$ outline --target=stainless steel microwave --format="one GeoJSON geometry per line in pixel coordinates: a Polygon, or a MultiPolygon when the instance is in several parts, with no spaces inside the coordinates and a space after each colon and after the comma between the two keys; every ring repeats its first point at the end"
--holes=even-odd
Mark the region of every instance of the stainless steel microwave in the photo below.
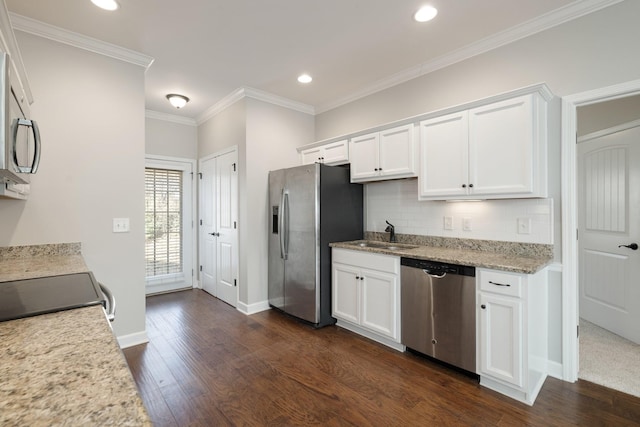
{"type": "Polygon", "coordinates": [[[41,145],[39,130],[36,122],[29,119],[28,105],[23,104],[24,98],[19,87],[14,87],[11,82],[11,60],[9,54],[0,52],[0,184],[0,197],[26,199],[30,189],[30,175],[37,172],[40,159],[41,145]]]}

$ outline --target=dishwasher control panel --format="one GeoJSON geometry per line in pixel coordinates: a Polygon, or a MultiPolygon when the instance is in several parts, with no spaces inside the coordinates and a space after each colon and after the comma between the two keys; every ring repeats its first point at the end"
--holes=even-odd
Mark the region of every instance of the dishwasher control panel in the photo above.
{"type": "Polygon", "coordinates": [[[401,260],[401,265],[420,269],[428,271],[431,274],[440,274],[444,273],[455,274],[472,277],[475,277],[475,267],[469,266],[465,266],[434,261],[402,257],[401,260]]]}

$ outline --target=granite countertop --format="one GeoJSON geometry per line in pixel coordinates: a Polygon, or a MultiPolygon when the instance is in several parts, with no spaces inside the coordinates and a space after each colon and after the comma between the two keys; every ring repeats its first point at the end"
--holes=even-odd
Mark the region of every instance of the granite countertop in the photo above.
{"type": "MultiPolygon", "coordinates": [[[[0,323],[0,426],[89,425],[150,426],[151,422],[136,388],[135,383],[101,306],[91,306],[0,323]]],[[[76,273],[89,271],[80,252],[80,243],[67,244],[6,247],[0,248],[0,282],[76,273]]]]}
{"type": "Polygon", "coordinates": [[[67,244],[42,245],[24,246],[0,247],[0,282],[77,273],[89,271],[81,254],[81,248],[79,243],[71,243],[67,244]]]}
{"type": "Polygon", "coordinates": [[[359,244],[369,241],[381,243],[380,233],[365,233],[366,240],[330,243],[331,247],[363,251],[403,257],[435,261],[528,274],[532,274],[542,269],[552,261],[552,247],[545,245],[510,244],[502,242],[476,241],[472,243],[466,242],[461,239],[421,239],[414,236],[399,236],[398,243],[388,243],[395,248],[391,249],[381,247],[363,247],[359,244]]]}

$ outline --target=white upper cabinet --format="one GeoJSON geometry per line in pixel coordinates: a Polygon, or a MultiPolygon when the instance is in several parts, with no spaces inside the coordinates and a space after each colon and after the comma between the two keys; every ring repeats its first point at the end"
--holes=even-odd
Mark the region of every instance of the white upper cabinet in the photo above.
{"type": "Polygon", "coordinates": [[[462,185],[468,182],[468,113],[463,111],[428,120],[422,121],[420,125],[420,158],[419,181],[419,194],[421,199],[428,198],[435,198],[450,196],[467,196],[467,187],[462,185]]]}
{"type": "Polygon", "coordinates": [[[349,146],[351,169],[351,182],[359,182],[412,177],[417,176],[415,151],[416,147],[413,124],[410,124],[351,138],[349,146]]]}
{"type": "Polygon", "coordinates": [[[441,200],[450,199],[547,197],[547,104],[538,93],[532,93],[420,122],[420,151],[419,200],[441,200]]]}
{"type": "Polygon", "coordinates": [[[348,139],[347,141],[346,139],[304,149],[300,152],[302,164],[321,163],[332,165],[339,165],[349,163],[348,139]]]}

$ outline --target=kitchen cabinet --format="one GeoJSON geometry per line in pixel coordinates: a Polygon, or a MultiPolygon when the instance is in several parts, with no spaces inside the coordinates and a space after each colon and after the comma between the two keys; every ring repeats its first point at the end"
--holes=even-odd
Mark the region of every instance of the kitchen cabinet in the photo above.
{"type": "Polygon", "coordinates": [[[522,198],[547,196],[547,103],[539,93],[532,93],[421,121],[419,125],[420,135],[419,200],[522,198]]]}
{"type": "Polygon", "coordinates": [[[415,139],[414,125],[410,124],[354,137],[350,139],[349,149],[351,168],[351,182],[362,182],[413,177],[417,176],[416,157],[416,149],[417,145],[415,139]]]}
{"type": "Polygon", "coordinates": [[[332,248],[332,314],[338,321],[338,325],[399,350],[405,350],[400,343],[400,289],[399,285],[400,265],[399,257],[343,249],[332,248]]]}
{"type": "Polygon", "coordinates": [[[347,139],[320,145],[318,145],[307,148],[300,151],[301,160],[301,164],[322,163],[330,165],[339,165],[348,163],[349,161],[348,140],[347,139]]]}
{"type": "Polygon", "coordinates": [[[481,384],[525,403],[532,405],[546,378],[547,344],[547,293],[546,274],[544,270],[533,275],[528,275],[484,269],[477,269],[478,304],[478,339],[477,358],[481,384]]]}

